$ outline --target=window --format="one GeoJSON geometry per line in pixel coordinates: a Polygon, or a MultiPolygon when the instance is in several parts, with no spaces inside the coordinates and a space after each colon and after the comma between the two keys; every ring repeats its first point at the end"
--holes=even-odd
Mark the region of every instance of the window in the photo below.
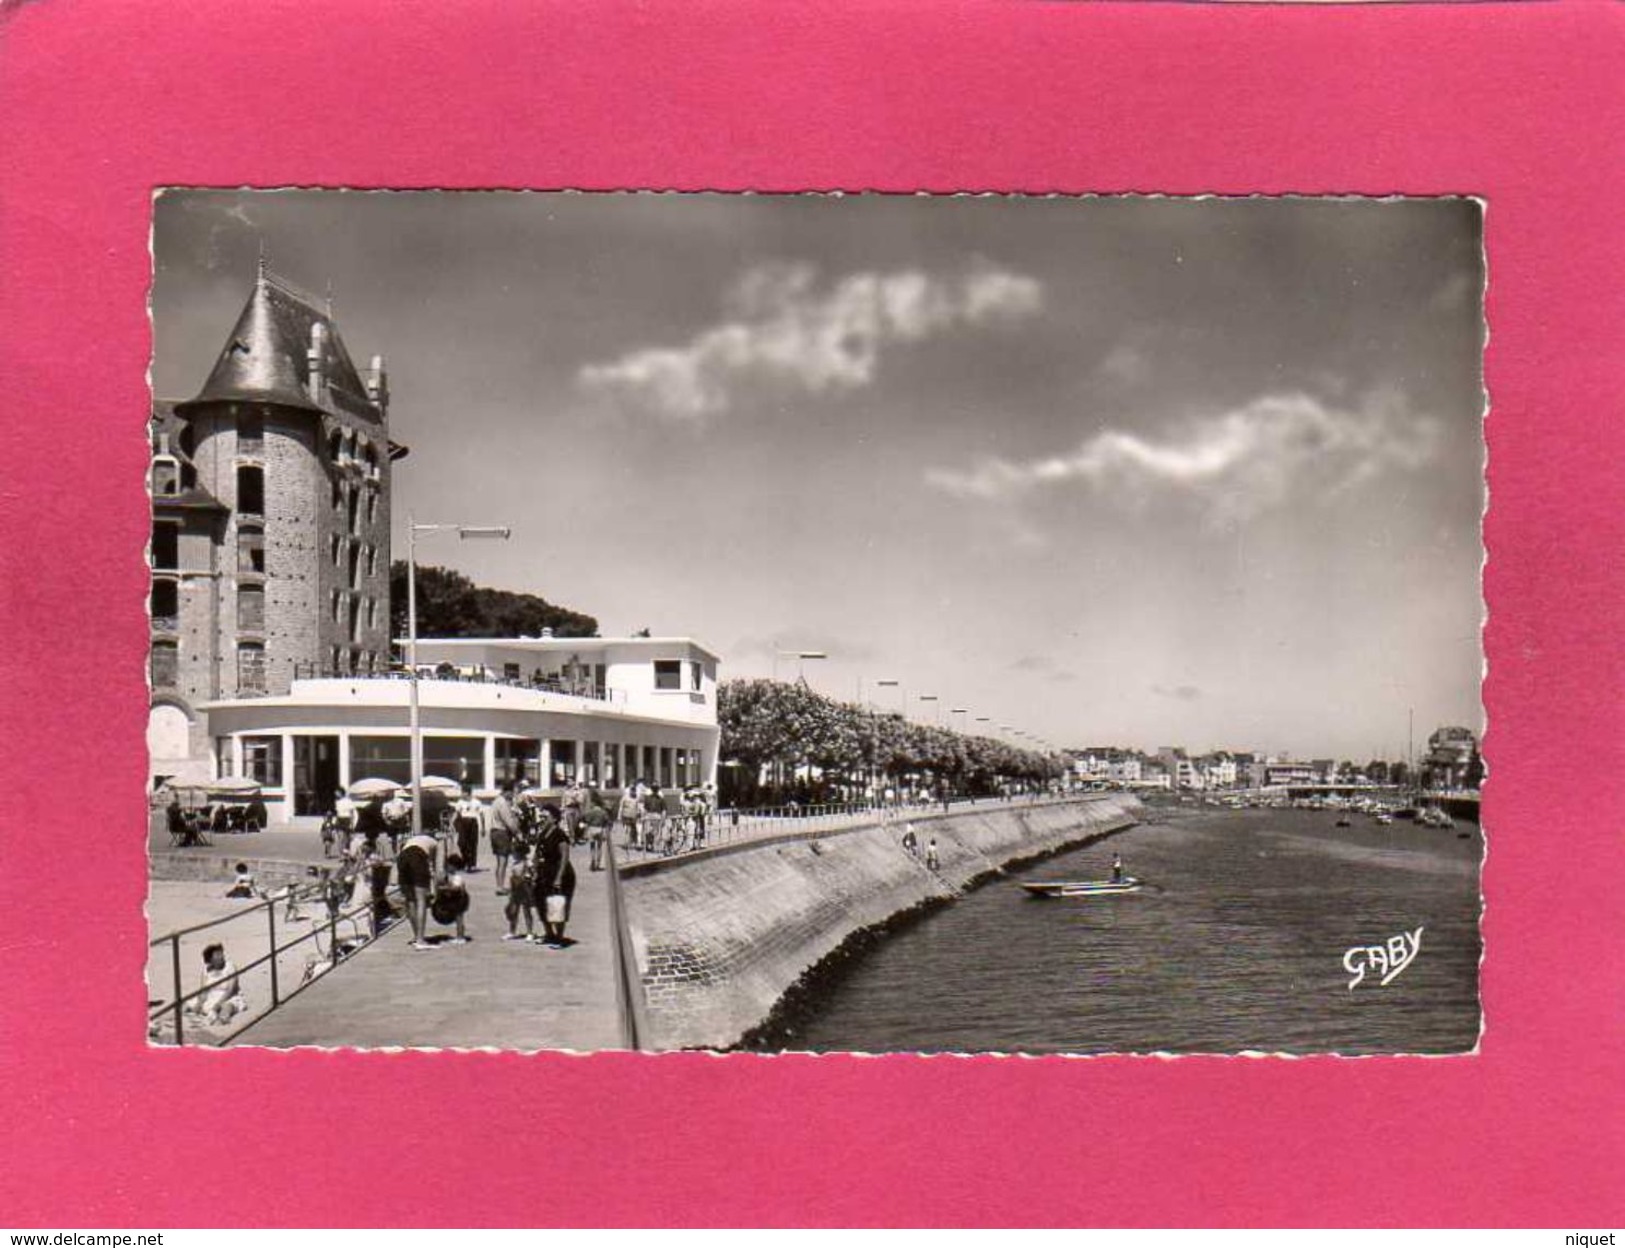
{"type": "Polygon", "coordinates": [[[256,411],[245,411],[238,414],[237,423],[238,449],[240,453],[257,453],[263,451],[264,433],[264,420],[263,413],[256,411]]]}
{"type": "Polygon", "coordinates": [[[503,680],[516,683],[520,680],[520,663],[504,663],[503,668],[503,680]]]}
{"type": "Polygon", "coordinates": [[[370,630],[376,629],[377,625],[377,601],[369,596],[366,602],[366,627],[370,630]]]}
{"type": "Polygon", "coordinates": [[[154,494],[160,496],[173,496],[179,492],[180,484],[180,466],[178,461],[170,456],[158,456],[152,460],[152,489],[154,494]]]}
{"type": "Polygon", "coordinates": [[[359,491],[351,490],[348,501],[348,532],[353,538],[358,532],[360,497],[359,491]]]}
{"type": "Polygon", "coordinates": [[[335,429],[328,437],[328,452],[330,461],[336,463],[341,459],[343,445],[343,431],[335,429]]]}
{"type": "Polygon", "coordinates": [[[269,787],[280,787],[282,783],[282,737],[278,736],[242,737],[243,775],[269,787]]]}
{"type": "Polygon", "coordinates": [[[699,661],[691,661],[689,665],[690,669],[691,683],[690,687],[693,692],[700,692],[702,688],[703,667],[699,661]]]}
{"type": "Polygon", "coordinates": [[[265,654],[263,644],[246,642],[239,644],[237,651],[238,689],[240,693],[263,693],[266,688],[265,654]]]}
{"type": "Polygon", "coordinates": [[[348,581],[350,588],[358,590],[360,586],[361,549],[359,544],[353,544],[349,553],[348,568],[348,581]]]}
{"type": "Polygon", "coordinates": [[[150,659],[150,677],[153,688],[174,688],[178,683],[179,652],[177,643],[172,640],[159,640],[152,643],[150,659]]]}
{"type": "Polygon", "coordinates": [[[342,561],[342,540],[339,534],[335,533],[330,536],[330,553],[331,561],[335,567],[340,566],[342,561]]]}
{"type": "Polygon", "coordinates": [[[330,600],[330,608],[331,618],[334,623],[340,623],[342,619],[342,592],[336,589],[331,591],[330,600]]]}
{"type": "Polygon", "coordinates": [[[154,630],[173,632],[178,630],[178,606],[179,598],[177,581],[165,578],[153,580],[151,591],[151,622],[154,630]]]}
{"type": "Polygon", "coordinates": [[[265,568],[264,533],[254,530],[238,530],[238,570],[242,572],[259,573],[264,574],[265,568]]]}
{"type": "Polygon", "coordinates": [[[178,550],[180,530],[179,524],[167,522],[159,522],[154,524],[152,532],[152,566],[156,569],[174,570],[179,568],[178,550]]]}
{"type": "Polygon", "coordinates": [[[349,599],[348,614],[349,636],[352,643],[358,642],[360,637],[361,605],[359,598],[353,597],[349,599]]]}
{"type": "Polygon", "coordinates": [[[553,739],[551,743],[550,753],[551,761],[551,784],[556,785],[568,784],[576,776],[576,752],[574,740],[553,739]]]}
{"type": "Polygon", "coordinates": [[[264,514],[264,476],[262,467],[249,465],[240,465],[237,470],[237,509],[240,514],[258,516],[264,514]]]}
{"type": "Polygon", "coordinates": [[[681,662],[677,660],[654,660],[655,689],[660,690],[681,690],[681,662]]]}
{"type": "Polygon", "coordinates": [[[237,628],[242,631],[262,632],[265,627],[265,593],[262,585],[242,585],[238,591],[238,613],[237,628]]]}
{"type": "Polygon", "coordinates": [[[540,784],[540,741],[536,739],[498,738],[494,741],[496,773],[492,783],[515,783],[523,778],[534,784],[540,784]]]}
{"type": "Polygon", "coordinates": [[[335,474],[332,479],[331,486],[331,507],[336,511],[341,510],[344,499],[344,487],[340,478],[335,474]]]}
{"type": "Polygon", "coordinates": [[[369,493],[367,512],[367,520],[370,525],[376,523],[377,517],[378,495],[375,489],[373,492],[369,493]]]}

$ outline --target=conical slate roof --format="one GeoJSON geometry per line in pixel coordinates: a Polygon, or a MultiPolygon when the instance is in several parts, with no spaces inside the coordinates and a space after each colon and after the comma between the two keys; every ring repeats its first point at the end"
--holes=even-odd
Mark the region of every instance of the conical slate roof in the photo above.
{"type": "Polygon", "coordinates": [[[377,421],[378,415],[330,317],[315,306],[313,302],[261,268],[252,293],[199,395],[177,407],[182,415],[194,405],[220,401],[266,402],[316,412],[343,412],[377,421]],[[324,326],[322,364],[327,384],[319,398],[310,393],[308,354],[314,325],[324,326]]]}

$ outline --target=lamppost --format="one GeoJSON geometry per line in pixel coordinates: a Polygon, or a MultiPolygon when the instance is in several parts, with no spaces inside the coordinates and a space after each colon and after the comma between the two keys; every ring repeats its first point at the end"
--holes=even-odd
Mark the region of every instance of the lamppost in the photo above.
{"type": "Polygon", "coordinates": [[[415,581],[415,547],[418,533],[456,532],[460,540],[487,538],[506,540],[511,536],[511,529],[499,526],[474,526],[455,524],[418,524],[408,513],[408,629],[409,719],[411,779],[411,834],[417,835],[422,833],[422,741],[420,720],[419,679],[417,660],[417,627],[415,581]]]}
{"type": "Polygon", "coordinates": [[[875,682],[877,687],[884,687],[897,688],[899,692],[899,714],[906,718],[906,692],[902,687],[900,681],[896,679],[882,679],[875,682]]]}
{"type": "MultiPolygon", "coordinates": [[[[968,708],[951,708],[950,712],[950,716],[963,716],[968,715],[968,708]]],[[[960,721],[960,724],[956,731],[963,732],[963,721],[960,721]]]]}
{"type": "Polygon", "coordinates": [[[779,658],[795,658],[798,663],[798,682],[805,685],[804,670],[804,660],[822,660],[828,658],[828,654],[822,651],[806,650],[800,650],[782,651],[776,650],[774,654],[773,667],[773,680],[777,682],[777,667],[779,658]]]}
{"type": "Polygon", "coordinates": [[[938,704],[936,709],[937,713],[936,718],[940,726],[940,701],[938,695],[930,694],[932,695],[919,695],[918,700],[922,702],[930,702],[938,704]]]}

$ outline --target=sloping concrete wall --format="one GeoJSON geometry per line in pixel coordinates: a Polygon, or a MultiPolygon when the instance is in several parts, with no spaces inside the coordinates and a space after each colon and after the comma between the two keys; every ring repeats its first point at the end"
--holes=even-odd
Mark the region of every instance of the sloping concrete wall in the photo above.
{"type": "Polygon", "coordinates": [[[902,822],[731,848],[700,859],[642,863],[625,872],[621,881],[632,948],[645,997],[649,1046],[657,1049],[729,1047],[768,1016],[777,1000],[796,980],[853,934],[930,900],[951,898],[973,880],[1013,860],[1041,855],[1134,824],[1141,808],[1133,797],[1099,795],[1071,802],[1035,807],[989,803],[946,816],[914,819],[922,856],[916,860],[901,849],[902,822]],[[940,867],[933,873],[923,865],[924,842],[936,837],[940,867]]]}

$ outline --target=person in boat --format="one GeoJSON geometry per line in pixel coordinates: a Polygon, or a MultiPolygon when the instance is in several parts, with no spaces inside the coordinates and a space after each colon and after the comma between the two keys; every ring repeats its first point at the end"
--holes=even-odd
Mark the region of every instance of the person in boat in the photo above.
{"type": "Polygon", "coordinates": [[[1113,883],[1119,883],[1123,882],[1125,875],[1124,865],[1120,854],[1114,854],[1111,871],[1111,878],[1113,883]]]}

